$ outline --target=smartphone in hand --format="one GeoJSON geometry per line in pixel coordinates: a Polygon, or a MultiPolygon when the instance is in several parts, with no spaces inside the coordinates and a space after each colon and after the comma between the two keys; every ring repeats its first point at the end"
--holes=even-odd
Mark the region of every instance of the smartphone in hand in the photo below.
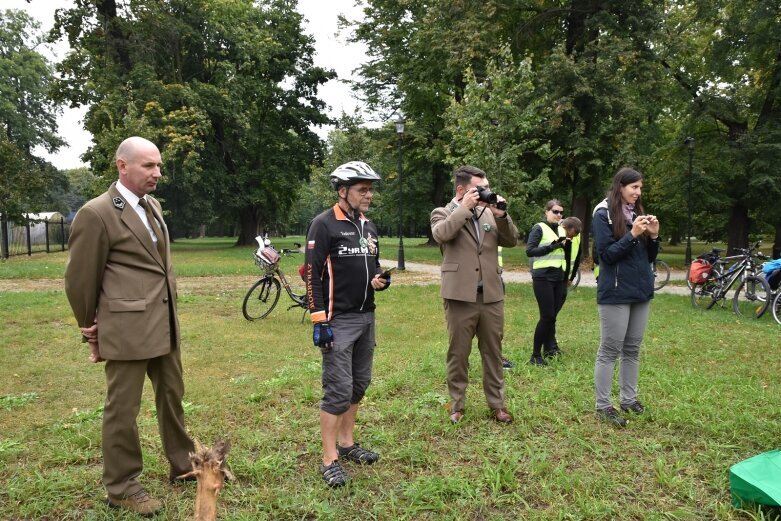
{"type": "Polygon", "coordinates": [[[391,268],[387,268],[381,275],[380,273],[380,278],[383,278],[387,280],[390,277],[391,273],[397,269],[397,267],[389,267],[391,268]]]}

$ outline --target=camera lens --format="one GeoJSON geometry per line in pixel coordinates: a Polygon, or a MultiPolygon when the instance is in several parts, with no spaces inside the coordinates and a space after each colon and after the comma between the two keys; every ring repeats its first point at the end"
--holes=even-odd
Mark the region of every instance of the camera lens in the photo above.
{"type": "Polygon", "coordinates": [[[488,189],[481,186],[476,187],[478,193],[478,197],[480,201],[485,202],[489,204],[497,204],[497,195],[488,189]]]}

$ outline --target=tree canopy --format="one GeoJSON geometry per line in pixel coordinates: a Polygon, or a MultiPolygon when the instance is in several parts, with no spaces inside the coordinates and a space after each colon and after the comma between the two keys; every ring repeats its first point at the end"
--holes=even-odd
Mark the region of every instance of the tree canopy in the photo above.
{"type": "Polygon", "coordinates": [[[240,1],[204,0],[138,0],[131,2],[76,0],[76,7],[58,12],[54,36],[67,35],[72,50],[58,67],[62,77],[58,85],[58,96],[73,103],[90,105],[85,122],[96,141],[87,154],[93,168],[107,183],[116,177],[112,162],[114,148],[128,135],[141,135],[157,143],[163,154],[166,174],[158,195],[166,200],[171,227],[179,233],[192,232],[192,227],[216,217],[239,223],[239,244],[250,244],[260,230],[274,224],[292,205],[301,181],[307,179],[312,165],[322,159],[322,143],[310,126],[329,122],[323,111],[325,105],[317,96],[318,87],[335,74],[313,65],[313,41],[301,30],[301,19],[292,0],[240,1]]]}
{"type": "Polygon", "coordinates": [[[749,234],[767,230],[767,224],[751,221],[751,212],[766,205],[768,193],[778,197],[779,98],[781,79],[781,28],[778,2],[766,0],[704,2],[696,0],[622,2],[617,0],[490,0],[422,1],[368,0],[364,19],[352,23],[353,38],[368,45],[371,58],[359,69],[363,79],[354,86],[376,110],[402,111],[420,135],[415,144],[429,164],[424,168],[434,173],[430,206],[440,204],[446,193],[447,171],[461,162],[474,162],[488,170],[490,178],[512,198],[511,206],[523,220],[537,218],[544,200],[555,197],[568,202],[568,212],[589,223],[592,206],[602,197],[612,175],[622,165],[631,164],[646,173],[646,198],[663,218],[668,236],[680,238],[686,206],[686,135],[696,138],[694,161],[696,211],[702,218],[696,229],[707,238],[728,236],[730,248],[747,244],[749,234]]]}
{"type": "Polygon", "coordinates": [[[48,201],[47,197],[50,190],[63,183],[63,177],[47,162],[36,155],[38,146],[52,152],[64,143],[57,135],[56,117],[58,106],[49,96],[49,85],[52,80],[52,68],[45,58],[34,49],[42,43],[42,36],[38,33],[39,25],[24,12],[15,10],[0,11],[0,130],[0,213],[6,218],[19,218],[23,213],[40,211],[48,201]]]}

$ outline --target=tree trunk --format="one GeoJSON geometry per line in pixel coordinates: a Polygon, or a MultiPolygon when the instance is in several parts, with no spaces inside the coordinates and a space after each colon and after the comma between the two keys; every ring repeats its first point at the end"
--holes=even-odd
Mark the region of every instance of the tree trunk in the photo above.
{"type": "Polygon", "coordinates": [[[727,255],[736,255],[736,248],[746,248],[748,244],[749,223],[748,210],[743,204],[736,202],[731,206],[728,227],[728,234],[727,255]]]}
{"type": "Polygon", "coordinates": [[[670,241],[669,243],[672,247],[681,243],[682,237],[680,230],[676,228],[670,231],[670,241]]]}
{"type": "MultiPolygon", "coordinates": [[[[446,166],[442,163],[437,162],[432,167],[433,188],[431,194],[431,198],[434,208],[442,207],[448,199],[447,184],[449,177],[446,166]]],[[[430,226],[426,226],[426,233],[427,239],[426,246],[438,246],[434,240],[430,226]]]]}
{"type": "Polygon", "coordinates": [[[259,235],[260,225],[258,217],[258,213],[254,207],[246,207],[239,212],[239,221],[240,231],[235,246],[254,245],[255,243],[255,237],[259,235]]]}
{"type": "Polygon", "coordinates": [[[775,259],[781,258],[781,225],[776,225],[775,228],[774,242],[772,250],[772,258],[775,259]]]}

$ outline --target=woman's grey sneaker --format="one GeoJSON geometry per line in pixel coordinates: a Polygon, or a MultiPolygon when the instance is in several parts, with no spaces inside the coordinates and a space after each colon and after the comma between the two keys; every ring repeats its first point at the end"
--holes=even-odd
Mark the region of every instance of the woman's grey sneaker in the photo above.
{"type": "Polygon", "coordinates": [[[640,401],[636,401],[628,405],[621,405],[621,410],[624,412],[632,412],[637,414],[641,414],[645,411],[645,407],[640,401]]]}
{"type": "Polygon", "coordinates": [[[339,487],[345,485],[349,478],[347,474],[341,466],[338,460],[334,460],[331,464],[327,465],[328,466],[321,464],[320,471],[324,480],[329,487],[339,487]]]}
{"type": "Polygon", "coordinates": [[[604,409],[600,409],[596,411],[596,415],[599,419],[603,421],[611,424],[618,427],[626,427],[628,422],[620,415],[616,409],[611,406],[604,409]]]}
{"type": "Polygon", "coordinates": [[[358,443],[354,443],[351,447],[342,447],[337,444],[338,453],[340,458],[344,458],[357,463],[371,465],[379,459],[379,454],[375,452],[362,448],[358,443]]]}

